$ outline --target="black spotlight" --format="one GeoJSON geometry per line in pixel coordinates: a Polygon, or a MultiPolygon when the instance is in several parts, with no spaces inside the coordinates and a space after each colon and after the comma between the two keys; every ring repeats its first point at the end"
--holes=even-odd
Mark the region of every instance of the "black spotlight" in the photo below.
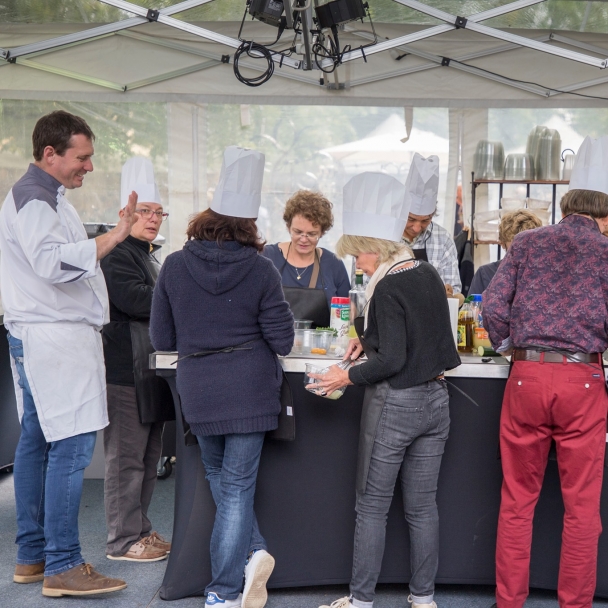
{"type": "Polygon", "coordinates": [[[285,18],[282,17],[284,10],[284,4],[282,0],[251,0],[249,7],[249,13],[256,19],[274,27],[280,27],[285,25],[285,18]]]}
{"type": "Polygon", "coordinates": [[[320,6],[315,6],[315,11],[319,25],[322,29],[329,28],[365,17],[365,9],[367,5],[361,0],[333,0],[320,6]]]}

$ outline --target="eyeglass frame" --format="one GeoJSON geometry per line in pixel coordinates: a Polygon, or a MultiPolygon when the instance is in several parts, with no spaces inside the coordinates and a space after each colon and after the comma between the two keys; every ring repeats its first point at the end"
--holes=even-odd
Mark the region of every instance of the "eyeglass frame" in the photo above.
{"type": "Polygon", "coordinates": [[[289,231],[292,236],[297,239],[304,237],[308,240],[317,242],[322,238],[323,234],[322,232],[313,234],[297,230],[297,229],[290,227],[289,231]]]}
{"type": "Polygon", "coordinates": [[[151,219],[151,215],[153,214],[163,222],[169,217],[169,213],[164,211],[158,210],[155,211],[151,209],[147,208],[136,208],[135,213],[140,214],[143,218],[147,218],[151,219]]]}

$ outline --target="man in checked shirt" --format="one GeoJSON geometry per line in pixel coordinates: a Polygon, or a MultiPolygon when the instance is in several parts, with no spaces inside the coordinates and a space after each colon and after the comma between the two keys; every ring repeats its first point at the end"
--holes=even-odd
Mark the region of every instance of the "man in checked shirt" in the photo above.
{"type": "Polygon", "coordinates": [[[552,438],[556,442],[558,466],[565,512],[558,586],[559,608],[591,608],[596,584],[597,550],[601,530],[600,503],[605,448],[608,401],[601,358],[608,345],[608,276],[605,271],[608,258],[608,239],[602,234],[608,229],[608,167],[601,165],[601,159],[608,159],[608,136],[597,141],[586,138],[578,153],[568,192],[561,200],[563,219],[558,225],[542,227],[518,234],[484,295],[484,324],[495,348],[507,354],[512,351],[513,366],[506,386],[500,422],[500,442],[503,476],[496,554],[496,608],[522,608],[528,594],[530,552],[533,514],[540,493],[552,438]]]}

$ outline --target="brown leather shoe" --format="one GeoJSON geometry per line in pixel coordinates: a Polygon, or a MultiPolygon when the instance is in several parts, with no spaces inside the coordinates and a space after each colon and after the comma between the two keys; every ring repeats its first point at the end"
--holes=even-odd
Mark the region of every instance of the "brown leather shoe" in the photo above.
{"type": "Polygon", "coordinates": [[[23,584],[38,582],[42,581],[44,578],[44,573],[45,563],[43,562],[39,562],[41,563],[24,565],[22,564],[16,564],[13,580],[16,583],[25,583],[23,584]]]}
{"type": "Polygon", "coordinates": [[[171,552],[171,543],[167,541],[155,531],[152,531],[147,538],[154,539],[154,546],[159,548],[165,550],[167,554],[171,552]]]}
{"type": "Polygon", "coordinates": [[[123,580],[109,578],[96,572],[93,568],[91,564],[82,564],[64,572],[50,576],[45,576],[43,586],[42,595],[52,597],[60,597],[66,595],[78,596],[89,595],[113,592],[126,588],[127,584],[123,580]]]}
{"type": "Polygon", "coordinates": [[[167,558],[167,551],[158,547],[155,543],[155,538],[149,536],[133,544],[125,554],[119,556],[115,556],[107,554],[106,557],[112,560],[121,560],[139,562],[153,562],[163,560],[167,558]]]}

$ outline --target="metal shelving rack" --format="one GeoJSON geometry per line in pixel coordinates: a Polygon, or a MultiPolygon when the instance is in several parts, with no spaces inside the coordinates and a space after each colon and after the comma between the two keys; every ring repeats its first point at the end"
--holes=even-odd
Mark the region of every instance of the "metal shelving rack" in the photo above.
{"type": "MultiPolygon", "coordinates": [[[[475,179],[475,175],[473,171],[471,174],[472,178],[471,205],[470,239],[474,246],[480,244],[486,244],[490,245],[495,244],[499,246],[498,258],[500,258],[500,245],[497,241],[475,240],[475,231],[473,221],[475,215],[476,205],[476,191],[478,186],[482,184],[499,184],[499,210],[503,196],[503,188],[504,184],[526,184],[526,197],[530,198],[530,189],[531,185],[548,185],[552,186],[551,214],[551,223],[555,224],[557,185],[569,185],[569,180],[544,181],[538,180],[495,180],[475,179]]],[[[473,247],[472,254],[474,258],[475,247],[473,247]]]]}

